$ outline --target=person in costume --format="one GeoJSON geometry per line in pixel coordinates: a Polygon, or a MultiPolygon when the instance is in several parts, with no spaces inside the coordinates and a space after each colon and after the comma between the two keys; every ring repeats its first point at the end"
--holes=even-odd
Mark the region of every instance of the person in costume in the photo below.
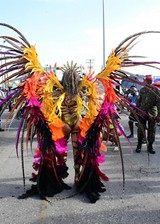
{"type": "MultiPolygon", "coordinates": [[[[129,51],[137,38],[143,34],[154,33],[154,31],[142,32],[129,36],[115,48],[108,57],[105,69],[95,76],[90,73],[84,75],[80,77],[78,66],[72,62],[62,66],[63,76],[61,82],[56,75],[56,68],[48,71],[40,64],[35,47],[29,43],[22,33],[12,26],[1,22],[0,25],[13,31],[20,37],[4,36],[0,36],[4,44],[1,45],[2,50],[0,53],[3,57],[4,62],[0,67],[0,77],[4,77],[7,72],[8,76],[1,81],[0,84],[15,78],[21,77],[21,81],[18,87],[0,103],[1,115],[12,100],[17,99],[6,120],[6,123],[14,112],[14,118],[19,110],[23,109],[23,114],[21,118],[17,133],[16,144],[16,152],[19,157],[18,143],[21,137],[20,145],[22,161],[23,179],[25,185],[24,159],[23,158],[24,138],[26,138],[26,148],[28,148],[28,141],[30,137],[32,143],[33,130],[36,131],[36,138],[38,146],[35,152],[33,166],[35,172],[30,180],[35,182],[30,189],[23,195],[19,198],[24,198],[34,194],[39,194],[41,198],[51,197],[65,189],[71,188],[63,180],[68,176],[67,157],[67,148],[69,139],[71,138],[72,144],[75,173],[74,182],[77,193],[85,193],[91,203],[95,203],[99,198],[101,193],[105,191],[105,186],[103,181],[108,181],[108,177],[100,170],[100,164],[105,161],[104,156],[101,152],[101,147],[102,139],[101,135],[103,128],[107,128],[109,124],[106,119],[110,118],[118,138],[117,128],[125,135],[123,130],[120,125],[117,116],[117,103],[129,109],[133,109],[130,104],[115,86],[120,85],[120,80],[125,80],[133,82],[139,82],[134,80],[124,70],[125,67],[141,65],[147,65],[158,64],[157,62],[145,61],[138,62],[134,61],[136,57],[129,56],[129,51]],[[104,99],[100,100],[102,85],[104,90],[104,99]],[[25,137],[26,126],[27,132],[25,137]]],[[[121,146],[119,140],[118,142],[122,163],[123,179],[124,181],[123,159],[121,146]]]]}

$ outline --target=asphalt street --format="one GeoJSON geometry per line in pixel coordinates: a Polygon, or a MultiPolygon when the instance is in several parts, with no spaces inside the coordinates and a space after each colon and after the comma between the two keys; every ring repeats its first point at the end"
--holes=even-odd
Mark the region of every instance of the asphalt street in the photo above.
{"type": "MultiPolygon", "coordinates": [[[[108,175],[109,181],[105,183],[106,190],[95,204],[91,204],[84,195],[76,195],[66,199],[63,199],[75,193],[73,182],[74,176],[72,154],[72,149],[68,154],[68,163],[70,174],[66,181],[72,188],[71,190],[66,190],[52,198],[49,198],[51,204],[36,197],[19,200],[18,196],[24,193],[20,153],[18,158],[16,154],[15,143],[16,132],[19,121],[15,120],[8,131],[8,127],[4,132],[0,132],[0,223],[7,224],[63,224],[160,224],[160,126],[157,126],[156,140],[154,146],[157,154],[148,156],[145,144],[140,154],[135,153],[136,143],[137,143],[135,126],[135,137],[128,142],[123,136],[120,137],[123,153],[125,176],[125,187],[123,191],[122,168],[121,161],[119,152],[114,152],[112,146],[108,143],[108,150],[105,154],[106,159],[106,163],[101,166],[102,171],[108,175]]],[[[29,180],[32,172],[32,167],[33,157],[30,149],[24,152],[25,162],[26,190],[30,188],[31,184],[29,180]]],[[[129,134],[128,123],[128,115],[121,113],[121,121],[127,134],[129,134]]],[[[4,120],[9,111],[6,111],[2,118],[2,126],[4,126],[4,120]]]]}

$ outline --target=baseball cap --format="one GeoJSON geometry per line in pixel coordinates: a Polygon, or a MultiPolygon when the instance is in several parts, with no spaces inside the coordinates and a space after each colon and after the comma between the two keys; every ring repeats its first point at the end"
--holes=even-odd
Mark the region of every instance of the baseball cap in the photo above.
{"type": "Polygon", "coordinates": [[[153,80],[152,75],[146,75],[145,78],[145,80],[152,81],[153,80]]]}

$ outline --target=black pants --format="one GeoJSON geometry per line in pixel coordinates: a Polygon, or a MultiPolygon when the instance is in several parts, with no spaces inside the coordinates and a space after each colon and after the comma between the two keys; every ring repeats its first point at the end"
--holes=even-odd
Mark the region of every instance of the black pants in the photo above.
{"type": "Polygon", "coordinates": [[[147,136],[146,136],[149,143],[153,143],[155,141],[156,127],[156,123],[155,119],[149,116],[145,115],[144,117],[139,117],[138,129],[137,130],[138,142],[141,143],[144,138],[146,132],[147,132],[147,136]]]}

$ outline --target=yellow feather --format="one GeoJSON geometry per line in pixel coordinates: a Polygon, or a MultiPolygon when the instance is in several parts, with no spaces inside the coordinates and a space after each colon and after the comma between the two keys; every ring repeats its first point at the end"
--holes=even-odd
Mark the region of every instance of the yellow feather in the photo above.
{"type": "Polygon", "coordinates": [[[38,60],[38,59],[35,47],[32,44],[30,48],[23,48],[23,52],[24,52],[23,58],[24,58],[29,62],[27,62],[25,67],[26,71],[31,70],[31,72],[45,72],[45,70],[40,64],[38,60]]]}
{"type": "Polygon", "coordinates": [[[113,71],[118,70],[119,70],[121,65],[123,61],[121,58],[121,54],[115,55],[115,54],[114,50],[108,58],[108,60],[107,60],[105,69],[99,74],[95,77],[98,78],[109,79],[110,77],[110,75],[113,71]]]}
{"type": "Polygon", "coordinates": [[[98,113],[98,109],[100,105],[99,100],[99,98],[97,90],[97,83],[92,82],[87,78],[89,77],[85,76],[82,81],[80,87],[82,90],[85,86],[86,92],[86,94],[85,95],[89,97],[88,105],[89,106],[85,108],[87,109],[86,112],[85,119],[88,124],[88,127],[90,127],[90,126],[94,120],[98,113]]]}
{"type": "Polygon", "coordinates": [[[83,102],[82,98],[79,96],[77,96],[77,114],[79,118],[82,113],[83,103],[83,102]]]}
{"type": "Polygon", "coordinates": [[[58,109],[58,113],[57,116],[61,117],[61,105],[65,97],[65,93],[63,93],[56,102],[54,106],[56,110],[57,109],[58,109]]]}

